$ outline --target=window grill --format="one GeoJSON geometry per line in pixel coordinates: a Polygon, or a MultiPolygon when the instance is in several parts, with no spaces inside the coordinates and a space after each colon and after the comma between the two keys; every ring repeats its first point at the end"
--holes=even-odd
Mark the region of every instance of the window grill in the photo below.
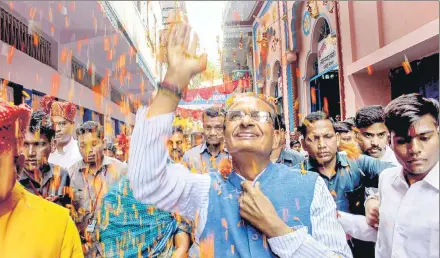
{"type": "Polygon", "coordinates": [[[117,105],[121,105],[120,104],[122,100],[122,94],[117,90],[113,87],[111,87],[111,101],[117,104],[117,105]]]}
{"type": "Polygon", "coordinates": [[[56,69],[56,67],[52,64],[51,59],[52,52],[51,47],[51,43],[43,37],[37,32],[29,33],[29,27],[4,9],[0,7],[0,40],[1,40],[10,45],[23,52],[29,56],[39,61],[56,69]],[[37,37],[38,41],[34,43],[34,37],[37,37]]]}
{"type": "MultiPolygon", "coordinates": [[[[74,57],[72,57],[71,68],[71,77],[77,82],[87,87],[88,88],[96,91],[95,85],[99,85],[102,81],[102,77],[95,73],[95,79],[93,80],[92,76],[93,75],[88,72],[86,65],[82,64],[79,60],[74,57]]],[[[98,91],[101,95],[102,93],[102,89],[99,88],[98,91]]]]}

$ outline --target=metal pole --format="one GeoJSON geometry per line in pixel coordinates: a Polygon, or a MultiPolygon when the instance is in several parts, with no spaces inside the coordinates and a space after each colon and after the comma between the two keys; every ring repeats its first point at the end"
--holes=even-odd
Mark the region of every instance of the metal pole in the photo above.
{"type": "Polygon", "coordinates": [[[338,56],[337,55],[339,70],[338,68],[339,80],[340,104],[341,112],[341,119],[344,120],[346,119],[345,93],[344,76],[344,70],[342,54],[341,33],[340,20],[339,5],[338,1],[334,1],[335,7],[336,29],[337,44],[337,48],[338,56]]]}

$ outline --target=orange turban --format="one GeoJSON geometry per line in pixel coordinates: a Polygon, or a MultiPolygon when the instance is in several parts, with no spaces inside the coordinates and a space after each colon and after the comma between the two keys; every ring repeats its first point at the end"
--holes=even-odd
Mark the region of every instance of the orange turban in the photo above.
{"type": "Polygon", "coordinates": [[[45,95],[40,102],[40,104],[44,112],[48,114],[50,113],[51,117],[56,116],[60,116],[71,122],[74,122],[75,117],[77,109],[75,104],[69,102],[65,102],[55,101],[55,98],[52,96],[45,95]]]}
{"type": "Polygon", "coordinates": [[[17,106],[10,104],[4,101],[0,101],[0,155],[8,151],[12,150],[17,151],[17,143],[20,143],[23,138],[28,126],[30,120],[31,112],[30,107],[24,104],[17,106]]]}

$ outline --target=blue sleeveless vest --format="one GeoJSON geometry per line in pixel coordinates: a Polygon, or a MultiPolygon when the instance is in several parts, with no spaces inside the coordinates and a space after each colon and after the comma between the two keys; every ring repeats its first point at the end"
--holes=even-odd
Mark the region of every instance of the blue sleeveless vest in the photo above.
{"type": "MultiPolygon", "coordinates": [[[[277,257],[272,252],[265,236],[256,228],[240,217],[238,199],[242,189],[240,184],[243,179],[233,171],[225,181],[218,173],[210,173],[212,183],[210,189],[208,212],[206,224],[200,238],[200,244],[210,237],[214,237],[214,247],[215,257],[233,257],[254,258],[277,257]]],[[[266,169],[257,179],[260,184],[262,192],[270,199],[278,214],[290,227],[307,226],[309,234],[311,234],[312,227],[310,219],[310,208],[313,198],[316,180],[318,175],[314,173],[301,174],[299,170],[294,170],[284,165],[269,163],[266,169]]]]}

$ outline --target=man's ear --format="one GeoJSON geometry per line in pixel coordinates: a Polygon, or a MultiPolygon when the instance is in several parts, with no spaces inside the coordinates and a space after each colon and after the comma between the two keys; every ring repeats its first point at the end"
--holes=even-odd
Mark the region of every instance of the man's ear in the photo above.
{"type": "Polygon", "coordinates": [[[339,147],[341,140],[340,136],[341,138],[340,133],[337,132],[336,135],[336,139],[337,143],[336,141],[338,147],[339,147]]]}
{"type": "Polygon", "coordinates": [[[278,148],[280,139],[280,132],[281,134],[280,130],[274,130],[273,139],[272,150],[274,150],[274,149],[278,148]]]}
{"type": "Polygon", "coordinates": [[[308,152],[308,149],[305,143],[305,141],[303,137],[300,141],[301,141],[302,148],[303,150],[308,152]]]}

